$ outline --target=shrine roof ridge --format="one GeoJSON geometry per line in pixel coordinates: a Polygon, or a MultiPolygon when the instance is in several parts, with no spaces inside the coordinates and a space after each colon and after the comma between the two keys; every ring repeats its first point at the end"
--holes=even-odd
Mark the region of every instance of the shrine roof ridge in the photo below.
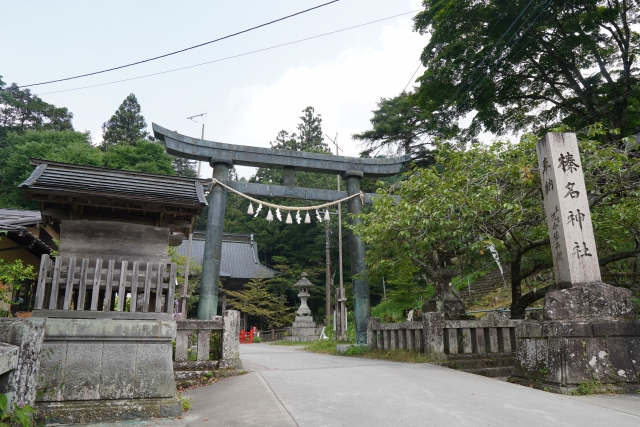
{"type": "Polygon", "coordinates": [[[30,164],[36,167],[30,176],[18,186],[33,196],[33,200],[48,200],[48,195],[61,195],[71,197],[79,197],[134,200],[146,203],[157,203],[188,207],[193,206],[201,208],[207,205],[202,182],[208,182],[200,179],[145,173],[135,171],[121,170],[36,159],[30,159],[30,164]]]}
{"type": "Polygon", "coordinates": [[[409,155],[391,158],[361,158],[340,156],[328,154],[305,152],[230,144],[189,137],[167,129],[153,123],[152,125],[155,137],[164,142],[168,153],[194,160],[227,162],[235,165],[272,168],[281,168],[290,167],[300,171],[332,174],[336,173],[357,171],[366,176],[377,177],[392,176],[400,172],[403,164],[411,160],[409,155]]]}

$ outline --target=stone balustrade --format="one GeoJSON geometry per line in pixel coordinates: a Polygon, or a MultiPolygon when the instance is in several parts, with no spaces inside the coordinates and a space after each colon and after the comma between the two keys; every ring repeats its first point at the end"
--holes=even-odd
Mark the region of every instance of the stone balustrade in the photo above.
{"type": "Polygon", "coordinates": [[[516,349],[515,327],[525,321],[496,318],[486,318],[474,320],[447,320],[439,313],[423,313],[422,321],[395,323],[381,323],[379,318],[370,318],[368,330],[368,341],[370,349],[391,350],[401,349],[417,351],[437,356],[442,355],[508,353],[515,353],[516,349]]]}

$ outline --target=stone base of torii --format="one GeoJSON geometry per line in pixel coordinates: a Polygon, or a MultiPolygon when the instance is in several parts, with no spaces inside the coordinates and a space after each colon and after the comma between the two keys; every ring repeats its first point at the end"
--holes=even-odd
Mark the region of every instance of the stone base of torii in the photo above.
{"type": "Polygon", "coordinates": [[[571,393],[581,385],[595,392],[634,392],[640,388],[640,321],[631,319],[632,310],[631,291],[603,283],[601,279],[584,178],[575,134],[552,133],[537,142],[537,150],[554,265],[557,289],[546,294],[543,313],[545,322],[533,324],[522,324],[516,328],[517,344],[516,372],[508,381],[548,391],[565,394],[571,393]]]}

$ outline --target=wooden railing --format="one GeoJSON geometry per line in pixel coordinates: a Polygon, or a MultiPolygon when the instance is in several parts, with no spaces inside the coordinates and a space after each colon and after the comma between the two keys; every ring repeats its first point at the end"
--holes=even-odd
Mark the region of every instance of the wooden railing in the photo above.
{"type": "Polygon", "coordinates": [[[63,310],[118,311],[168,313],[173,313],[177,265],[167,261],[143,263],[123,261],[116,267],[115,260],[63,258],[57,257],[54,263],[48,255],[42,255],[35,300],[35,310],[63,310]],[[129,304],[126,303],[128,293],[130,295],[129,304]]]}
{"type": "Polygon", "coordinates": [[[259,331],[259,336],[262,342],[272,342],[276,341],[283,340],[289,331],[286,329],[273,329],[267,330],[259,331]]]}
{"type": "Polygon", "coordinates": [[[177,329],[174,358],[175,362],[186,361],[198,361],[219,360],[223,358],[222,350],[223,348],[223,336],[224,324],[221,318],[218,320],[176,320],[177,329]],[[196,352],[191,350],[196,347],[196,352]]]}

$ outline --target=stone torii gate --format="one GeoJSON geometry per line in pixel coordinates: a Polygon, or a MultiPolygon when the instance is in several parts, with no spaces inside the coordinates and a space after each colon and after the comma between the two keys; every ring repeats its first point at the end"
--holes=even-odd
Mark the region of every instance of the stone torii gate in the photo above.
{"type": "MultiPolygon", "coordinates": [[[[189,137],[169,130],[153,123],[154,136],[163,141],[169,154],[189,159],[209,162],[213,170],[213,178],[237,191],[256,197],[279,197],[332,202],[360,192],[360,181],[364,176],[375,177],[392,176],[400,172],[402,165],[411,158],[407,155],[402,157],[377,159],[348,157],[333,155],[228,144],[189,137]],[[234,165],[284,169],[283,186],[228,181],[228,171],[234,165]],[[294,187],[295,171],[302,171],[329,174],[341,174],[346,182],[347,191],[325,190],[294,187]]],[[[226,189],[218,185],[211,190],[203,264],[200,301],[198,312],[198,319],[209,319],[217,313],[217,301],[226,195],[226,189]]],[[[349,237],[353,286],[356,338],[358,343],[366,343],[367,320],[370,316],[369,284],[366,274],[364,242],[350,230],[349,237]]],[[[348,210],[352,215],[361,213],[362,201],[358,196],[348,200],[348,210]]],[[[364,203],[371,203],[372,194],[365,194],[364,203]]]]}

